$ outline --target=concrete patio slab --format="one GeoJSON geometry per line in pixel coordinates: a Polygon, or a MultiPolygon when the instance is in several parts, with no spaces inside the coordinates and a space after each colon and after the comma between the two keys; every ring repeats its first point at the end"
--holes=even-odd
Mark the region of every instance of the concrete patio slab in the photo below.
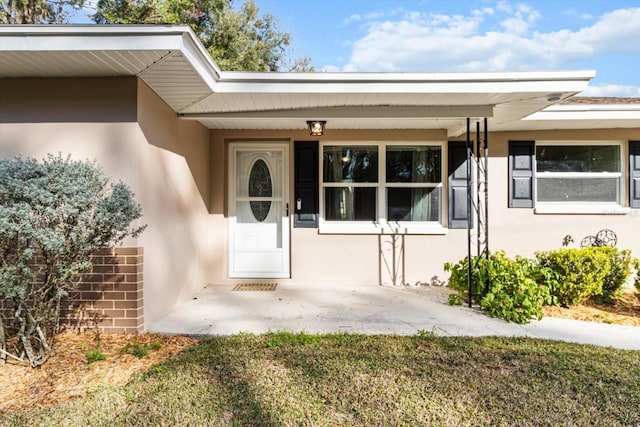
{"type": "Polygon", "coordinates": [[[623,326],[552,318],[548,318],[521,325],[489,317],[475,308],[447,305],[449,289],[431,286],[416,287],[354,286],[304,287],[285,284],[277,287],[275,291],[233,291],[233,285],[209,285],[191,298],[178,304],[160,320],[147,326],[149,332],[203,336],[210,335],[231,335],[245,332],[258,334],[279,331],[318,333],[347,332],[351,333],[413,335],[423,330],[442,336],[521,336],[640,350],[640,327],[623,326]]]}

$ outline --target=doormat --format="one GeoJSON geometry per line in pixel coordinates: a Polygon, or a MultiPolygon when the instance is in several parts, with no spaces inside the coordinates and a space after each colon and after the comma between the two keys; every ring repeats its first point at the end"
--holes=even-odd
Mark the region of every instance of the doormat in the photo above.
{"type": "Polygon", "coordinates": [[[248,283],[246,284],[239,284],[234,287],[231,291],[275,291],[278,283],[248,283]]]}

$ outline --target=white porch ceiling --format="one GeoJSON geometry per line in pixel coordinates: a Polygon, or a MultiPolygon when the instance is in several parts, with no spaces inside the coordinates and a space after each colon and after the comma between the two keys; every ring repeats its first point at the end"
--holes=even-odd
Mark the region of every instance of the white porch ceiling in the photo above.
{"type": "Polygon", "coordinates": [[[328,120],[327,129],[447,129],[450,135],[458,135],[466,131],[466,118],[489,117],[489,130],[505,130],[511,127],[527,126],[521,119],[555,103],[558,97],[564,99],[583,90],[595,73],[590,71],[526,72],[504,73],[260,73],[220,72],[190,29],[182,26],[35,26],[14,26],[0,26],[0,78],[39,77],[83,77],[136,76],[143,79],[181,118],[198,121],[210,129],[303,129],[310,118],[328,120]]]}

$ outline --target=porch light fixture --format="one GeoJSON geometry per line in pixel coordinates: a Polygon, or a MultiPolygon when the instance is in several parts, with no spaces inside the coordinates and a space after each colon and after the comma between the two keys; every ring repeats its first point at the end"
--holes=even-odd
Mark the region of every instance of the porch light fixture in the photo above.
{"type": "Polygon", "coordinates": [[[324,133],[326,122],[327,121],[307,121],[307,124],[309,132],[311,136],[322,136],[324,133]]]}

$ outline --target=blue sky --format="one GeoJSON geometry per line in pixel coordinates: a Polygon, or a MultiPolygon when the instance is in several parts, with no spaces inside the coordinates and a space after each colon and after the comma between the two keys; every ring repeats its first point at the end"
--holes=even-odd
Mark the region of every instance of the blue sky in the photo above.
{"type": "Polygon", "coordinates": [[[318,71],[391,71],[396,72],[413,71],[434,72],[479,71],[560,70],[596,69],[597,73],[585,95],[598,96],[640,96],[640,0],[528,0],[523,1],[493,0],[254,0],[262,13],[270,13],[278,17],[280,28],[293,34],[293,56],[309,56],[318,71]]]}

